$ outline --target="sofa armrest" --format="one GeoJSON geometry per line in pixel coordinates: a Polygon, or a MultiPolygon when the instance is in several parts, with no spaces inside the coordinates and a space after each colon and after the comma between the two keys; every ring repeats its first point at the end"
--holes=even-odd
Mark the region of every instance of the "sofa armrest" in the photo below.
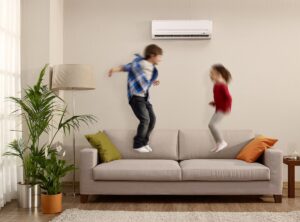
{"type": "Polygon", "coordinates": [[[263,159],[263,164],[269,168],[270,170],[270,179],[272,183],[277,185],[278,186],[278,190],[281,190],[282,192],[283,174],[283,154],[281,150],[277,149],[267,149],[264,154],[263,159]]]}
{"type": "Polygon", "coordinates": [[[92,170],[98,163],[98,152],[96,149],[92,148],[85,148],[80,151],[80,162],[79,166],[80,176],[80,194],[88,194],[91,187],[91,185],[93,182],[93,174],[92,170]]]}
{"type": "Polygon", "coordinates": [[[80,169],[90,169],[94,167],[98,164],[98,153],[97,149],[93,148],[85,148],[80,151],[80,169]]]}

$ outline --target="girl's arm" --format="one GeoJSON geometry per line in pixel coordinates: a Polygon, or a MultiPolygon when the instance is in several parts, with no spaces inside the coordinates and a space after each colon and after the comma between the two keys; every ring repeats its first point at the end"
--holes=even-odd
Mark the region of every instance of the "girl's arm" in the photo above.
{"type": "Polygon", "coordinates": [[[215,103],[216,102],[213,101],[209,102],[209,105],[215,107],[215,103]]]}
{"type": "Polygon", "coordinates": [[[224,97],[226,100],[231,100],[231,96],[227,86],[224,85],[224,87],[222,87],[223,91],[222,89],[224,97]]]}

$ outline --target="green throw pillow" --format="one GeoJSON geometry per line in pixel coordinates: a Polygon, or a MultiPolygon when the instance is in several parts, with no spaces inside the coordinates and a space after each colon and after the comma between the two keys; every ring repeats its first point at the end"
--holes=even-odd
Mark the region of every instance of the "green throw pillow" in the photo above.
{"type": "Polygon", "coordinates": [[[86,138],[92,146],[98,150],[100,156],[101,162],[108,162],[121,159],[121,155],[117,148],[114,145],[110,140],[107,135],[103,132],[99,131],[98,133],[94,134],[85,135],[86,138]]]}

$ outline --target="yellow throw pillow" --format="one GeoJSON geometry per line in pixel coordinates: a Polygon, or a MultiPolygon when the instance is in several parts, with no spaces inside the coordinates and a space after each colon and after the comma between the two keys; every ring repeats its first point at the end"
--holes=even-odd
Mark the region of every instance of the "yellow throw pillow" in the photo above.
{"type": "Polygon", "coordinates": [[[110,140],[107,135],[103,132],[99,131],[98,133],[94,134],[85,135],[86,138],[91,145],[98,150],[100,156],[101,162],[108,162],[121,159],[121,155],[117,148],[115,146],[110,140]]]}
{"type": "Polygon", "coordinates": [[[237,156],[236,159],[242,160],[250,163],[254,162],[263,154],[265,150],[273,146],[278,140],[276,139],[268,138],[263,136],[259,136],[255,138],[242,149],[237,156]]]}

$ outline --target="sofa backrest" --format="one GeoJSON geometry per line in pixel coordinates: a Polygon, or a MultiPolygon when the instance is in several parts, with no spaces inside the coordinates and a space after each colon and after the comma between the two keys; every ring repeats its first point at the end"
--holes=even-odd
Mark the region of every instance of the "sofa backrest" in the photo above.
{"type": "Polygon", "coordinates": [[[239,152],[250,140],[254,138],[255,134],[252,130],[229,130],[223,131],[224,139],[228,142],[228,147],[220,152],[216,153],[209,151],[216,145],[209,131],[207,130],[179,130],[179,160],[196,159],[232,159],[236,157],[239,152]]]}
{"type": "Polygon", "coordinates": [[[117,130],[114,129],[110,130],[103,130],[108,136],[111,140],[113,144],[117,147],[121,154],[123,159],[163,159],[178,160],[178,130],[154,130],[151,134],[149,143],[153,150],[153,152],[149,153],[138,153],[133,150],[133,139],[136,133],[136,130],[117,130]]]}

